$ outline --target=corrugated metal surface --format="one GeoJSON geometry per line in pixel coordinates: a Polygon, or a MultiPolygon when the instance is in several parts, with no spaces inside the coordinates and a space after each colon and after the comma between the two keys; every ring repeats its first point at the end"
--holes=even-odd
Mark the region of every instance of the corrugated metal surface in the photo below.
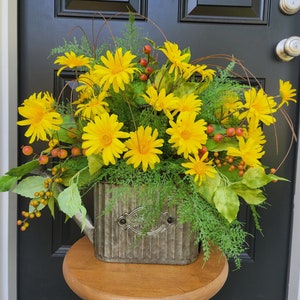
{"type": "Polygon", "coordinates": [[[189,225],[176,222],[176,210],[162,212],[158,225],[141,238],[139,223],[136,221],[139,216],[139,207],[137,207],[137,201],[133,192],[129,202],[118,201],[111,212],[105,215],[100,217],[101,213],[108,203],[110,199],[110,192],[111,186],[106,184],[98,184],[95,188],[95,233],[94,240],[95,254],[98,259],[109,262],[147,263],[166,264],[175,264],[179,265],[191,263],[198,257],[198,245],[195,245],[194,240],[190,233],[189,225]]]}

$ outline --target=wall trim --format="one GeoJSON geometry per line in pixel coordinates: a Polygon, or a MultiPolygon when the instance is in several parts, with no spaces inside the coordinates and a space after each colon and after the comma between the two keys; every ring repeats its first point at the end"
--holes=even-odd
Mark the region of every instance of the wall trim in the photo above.
{"type": "MultiPolygon", "coordinates": [[[[17,129],[16,125],[17,113],[17,88],[18,90],[17,78],[17,0],[1,0],[0,5],[0,106],[0,167],[0,175],[4,173],[11,167],[15,166],[17,162],[17,129]]],[[[13,300],[17,299],[17,230],[16,226],[17,204],[17,200],[15,195],[8,193],[0,193],[0,288],[0,299],[7,300],[13,300]]]]}
{"type": "MultiPolygon", "coordinates": [[[[296,173],[295,193],[294,198],[294,209],[293,213],[292,234],[291,248],[290,261],[289,282],[288,291],[288,300],[300,300],[300,238],[299,234],[300,222],[300,160],[299,156],[300,150],[300,143],[298,143],[298,157],[296,173]]],[[[298,136],[299,139],[299,133],[298,136]]]]}

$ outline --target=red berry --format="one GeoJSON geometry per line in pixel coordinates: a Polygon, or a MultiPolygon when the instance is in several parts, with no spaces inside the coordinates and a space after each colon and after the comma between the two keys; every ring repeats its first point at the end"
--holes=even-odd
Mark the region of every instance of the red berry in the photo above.
{"type": "Polygon", "coordinates": [[[144,73],[143,72],[140,76],[140,80],[143,81],[147,81],[148,80],[148,76],[144,73]]]}
{"type": "Polygon", "coordinates": [[[78,147],[74,147],[71,149],[71,153],[73,157],[78,156],[82,155],[81,154],[81,149],[78,147]]]}
{"type": "Polygon", "coordinates": [[[235,128],[234,127],[230,127],[226,129],[226,135],[230,137],[234,136],[236,132],[235,133],[235,128]]]}
{"type": "Polygon", "coordinates": [[[142,57],[139,61],[139,63],[142,67],[146,67],[148,64],[148,63],[147,59],[143,58],[142,57]]]}
{"type": "Polygon", "coordinates": [[[52,157],[57,157],[58,156],[58,152],[61,150],[59,148],[55,148],[51,150],[51,153],[52,157]]]}
{"type": "Polygon", "coordinates": [[[150,45],[144,45],[143,47],[143,51],[145,54],[149,54],[150,53],[152,49],[150,45]]]}
{"type": "Polygon", "coordinates": [[[38,160],[39,162],[39,164],[44,165],[46,165],[48,163],[49,159],[47,155],[40,155],[38,160]]]}
{"type": "Polygon", "coordinates": [[[22,149],[22,153],[27,156],[31,155],[33,152],[33,148],[31,146],[27,145],[28,146],[23,146],[22,149]]]}
{"type": "Polygon", "coordinates": [[[236,136],[243,136],[244,132],[244,129],[240,127],[236,128],[235,132],[236,136]]]}
{"type": "Polygon", "coordinates": [[[209,135],[210,134],[214,132],[214,128],[213,125],[209,124],[207,127],[206,131],[209,135]]]}
{"type": "Polygon", "coordinates": [[[153,71],[152,67],[148,66],[145,68],[145,72],[148,74],[151,74],[153,71]]]}
{"type": "Polygon", "coordinates": [[[244,170],[240,170],[239,169],[238,176],[242,177],[244,174],[245,173],[244,170]]]}
{"type": "Polygon", "coordinates": [[[203,145],[201,149],[198,150],[198,153],[201,158],[207,151],[208,151],[206,146],[203,145]]]}
{"type": "Polygon", "coordinates": [[[67,157],[68,155],[68,153],[66,149],[59,149],[58,154],[57,153],[58,158],[63,159],[67,157]]]}
{"type": "Polygon", "coordinates": [[[214,135],[214,141],[217,142],[221,142],[223,139],[223,135],[219,133],[218,133],[214,135]]]}

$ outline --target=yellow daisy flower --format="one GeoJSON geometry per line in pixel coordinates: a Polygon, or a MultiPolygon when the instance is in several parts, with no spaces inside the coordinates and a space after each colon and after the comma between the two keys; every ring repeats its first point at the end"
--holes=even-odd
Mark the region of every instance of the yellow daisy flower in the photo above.
{"type": "Polygon", "coordinates": [[[76,89],[77,92],[87,89],[95,87],[101,78],[98,74],[96,74],[94,70],[89,70],[91,71],[79,75],[78,80],[79,85],[78,86],[76,89]]]}
{"type": "Polygon", "coordinates": [[[48,153],[55,147],[59,144],[59,140],[55,139],[50,139],[48,143],[48,148],[43,151],[43,152],[48,153]]]}
{"type": "Polygon", "coordinates": [[[177,148],[177,154],[179,155],[183,154],[184,158],[188,158],[189,154],[194,154],[194,156],[198,156],[198,150],[202,148],[202,145],[206,144],[207,139],[207,135],[205,132],[207,127],[206,126],[207,123],[202,119],[195,121],[196,114],[182,113],[177,119],[176,124],[174,121],[170,121],[171,128],[169,128],[165,131],[172,137],[169,139],[169,143],[175,144],[171,147],[177,148]]]}
{"type": "Polygon", "coordinates": [[[190,53],[186,53],[182,54],[182,52],[179,48],[177,44],[167,41],[164,43],[164,47],[159,48],[166,56],[171,63],[171,66],[169,72],[170,74],[174,73],[175,77],[175,81],[177,79],[178,73],[183,73],[185,69],[189,66],[188,62],[190,58],[190,53]]]}
{"type": "Polygon", "coordinates": [[[145,172],[149,166],[152,169],[154,169],[154,165],[160,161],[160,160],[157,154],[162,154],[162,151],[156,148],[163,146],[163,139],[157,139],[158,135],[157,129],[154,129],[152,134],[152,128],[149,126],[146,127],[140,126],[136,132],[130,132],[130,139],[125,142],[125,144],[129,150],[124,154],[124,158],[129,158],[126,163],[129,164],[133,164],[133,167],[136,168],[142,163],[142,170],[145,172]]]}
{"type": "Polygon", "coordinates": [[[176,100],[174,110],[174,114],[181,113],[199,113],[201,108],[202,102],[199,98],[198,100],[198,96],[192,93],[190,94],[186,94],[176,100]]]}
{"type": "Polygon", "coordinates": [[[173,93],[166,95],[166,91],[165,88],[162,88],[159,93],[153,86],[149,86],[147,90],[146,91],[146,95],[142,95],[145,101],[149,104],[157,111],[163,111],[168,118],[171,119],[173,118],[170,112],[170,110],[174,109],[175,104],[177,100],[177,96],[176,98],[173,93]]]}
{"type": "Polygon", "coordinates": [[[101,56],[101,60],[104,66],[100,65],[94,65],[95,74],[100,75],[99,85],[105,89],[103,90],[108,90],[111,84],[114,90],[117,94],[120,90],[125,91],[125,84],[132,82],[134,72],[138,70],[138,69],[134,67],[136,65],[132,61],[136,56],[129,51],[127,51],[123,56],[122,52],[122,48],[118,48],[116,51],[114,57],[111,51],[107,51],[106,56],[101,56]]]}
{"type": "Polygon", "coordinates": [[[208,79],[209,81],[213,81],[214,76],[216,71],[212,69],[207,69],[207,66],[205,65],[196,65],[197,69],[196,67],[196,72],[197,72],[201,75],[202,79],[202,81],[208,79]]]}
{"type": "Polygon", "coordinates": [[[94,70],[90,70],[90,71],[80,75],[77,80],[78,82],[78,86],[76,87],[76,91],[78,94],[78,99],[75,101],[73,101],[73,104],[80,104],[85,102],[85,100],[89,101],[89,99],[93,98],[96,92],[98,94],[101,89],[97,83],[100,79],[101,78],[92,71],[94,70]]]}
{"type": "Polygon", "coordinates": [[[60,114],[54,110],[53,106],[55,102],[52,96],[48,93],[43,94],[40,92],[39,94],[33,93],[29,98],[24,100],[23,104],[18,109],[19,114],[25,118],[25,120],[18,121],[17,124],[21,126],[30,126],[25,133],[25,137],[30,137],[29,143],[33,143],[35,140],[39,140],[48,141],[52,137],[53,131],[59,131],[59,125],[63,122],[60,114]]]}
{"type": "Polygon", "coordinates": [[[256,142],[256,144],[262,145],[266,143],[266,138],[263,131],[262,127],[258,124],[251,121],[250,122],[248,126],[248,130],[246,131],[245,132],[243,136],[244,137],[247,139],[254,139],[256,142]]]}
{"type": "Polygon", "coordinates": [[[208,156],[208,152],[207,152],[200,158],[197,154],[195,157],[189,156],[189,162],[183,163],[182,162],[182,166],[190,170],[185,171],[185,174],[189,175],[194,176],[194,181],[198,183],[200,185],[203,183],[201,182],[206,180],[206,177],[210,177],[213,178],[217,172],[213,166],[212,165],[212,160],[210,161],[206,161],[206,160],[208,156]]]}
{"type": "Polygon", "coordinates": [[[86,152],[87,156],[94,154],[102,153],[103,162],[106,166],[110,163],[115,164],[116,162],[115,158],[120,158],[120,154],[127,150],[126,149],[125,145],[118,139],[122,138],[126,138],[130,135],[128,133],[120,131],[124,123],[117,121],[117,115],[111,115],[111,117],[108,113],[104,113],[99,116],[95,116],[94,121],[89,122],[83,129],[84,133],[82,136],[83,141],[82,146],[83,149],[87,149],[86,152]]]}
{"type": "Polygon", "coordinates": [[[222,98],[222,99],[224,103],[220,108],[215,110],[215,116],[219,119],[220,119],[222,124],[226,124],[226,123],[230,122],[230,117],[232,116],[237,117],[239,116],[239,112],[243,105],[243,104],[239,99],[238,93],[227,91],[223,93],[222,98]]]}
{"type": "Polygon", "coordinates": [[[255,88],[251,88],[251,89],[244,92],[245,99],[246,103],[243,106],[246,110],[239,115],[239,119],[247,118],[248,122],[252,119],[257,123],[260,121],[264,123],[265,125],[269,125],[277,121],[273,115],[271,115],[277,111],[277,105],[272,96],[269,96],[261,89],[257,92],[255,88]]]}
{"type": "Polygon", "coordinates": [[[265,151],[263,151],[263,147],[262,145],[258,143],[258,141],[263,142],[263,140],[259,134],[256,138],[251,137],[247,139],[247,140],[242,137],[238,137],[239,145],[239,149],[234,147],[228,147],[227,151],[227,155],[229,156],[240,157],[244,161],[247,166],[253,167],[257,166],[261,166],[261,163],[259,159],[261,159],[265,153],[265,151]]]}
{"type": "Polygon", "coordinates": [[[67,68],[86,67],[90,68],[90,58],[83,56],[85,55],[80,55],[78,56],[72,51],[65,53],[65,56],[58,56],[54,63],[62,65],[62,67],[58,70],[57,75],[59,76],[62,71],[67,68]]]}
{"type": "Polygon", "coordinates": [[[77,109],[75,113],[75,117],[76,116],[80,114],[82,118],[88,119],[92,119],[97,115],[99,115],[103,113],[108,112],[108,103],[104,101],[105,97],[107,96],[107,92],[102,92],[96,96],[90,97],[88,102],[86,103],[81,104],[77,105],[77,109]]]}
{"type": "Polygon", "coordinates": [[[292,101],[296,103],[298,101],[292,97],[295,97],[296,95],[296,89],[292,89],[292,86],[290,82],[289,81],[283,82],[283,80],[280,80],[279,83],[280,86],[279,89],[281,100],[282,100],[278,107],[279,109],[282,105],[286,104],[287,105],[289,104],[288,101],[292,101]]]}
{"type": "Polygon", "coordinates": [[[189,64],[184,70],[183,78],[187,80],[193,75],[193,74],[198,73],[201,75],[201,81],[203,81],[207,79],[209,81],[213,81],[214,73],[215,75],[215,70],[209,69],[207,69],[207,65],[193,65],[189,64]]]}

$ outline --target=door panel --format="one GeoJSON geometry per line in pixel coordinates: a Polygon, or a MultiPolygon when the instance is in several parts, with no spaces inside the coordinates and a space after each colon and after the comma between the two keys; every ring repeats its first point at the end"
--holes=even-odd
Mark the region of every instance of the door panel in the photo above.
{"type": "MultiPolygon", "coordinates": [[[[73,75],[64,71],[62,78],[57,78],[52,56],[48,58],[50,49],[61,44],[68,33],[80,33],[73,28],[80,26],[91,36],[93,21],[95,28],[103,23],[100,17],[111,18],[110,27],[116,37],[126,22],[127,15],[121,14],[130,10],[149,18],[160,27],[169,40],[177,42],[181,48],[191,47],[193,58],[223,53],[236,56],[255,74],[268,92],[275,95],[278,90],[278,79],[290,80],[294,86],[298,89],[299,67],[299,59],[295,59],[288,63],[284,63],[278,60],[275,54],[275,47],[281,39],[294,35],[299,35],[300,21],[299,15],[287,16],[280,12],[277,1],[263,0],[198,0],[166,0],[130,1],[42,0],[20,0],[19,5],[19,96],[20,102],[34,92],[49,90],[55,94],[73,75]]],[[[248,210],[243,211],[240,217],[253,237],[249,237],[249,250],[242,255],[242,269],[236,272],[232,263],[228,279],[223,289],[213,300],[249,300],[260,299],[284,300],[286,294],[291,218],[293,203],[296,150],[294,146],[279,173],[292,181],[275,184],[267,190],[269,207],[260,211],[264,236],[256,232],[248,210]]],[[[67,249],[81,236],[80,231],[72,221],[65,222],[64,216],[57,214],[54,222],[46,212],[38,222],[31,222],[30,229],[18,235],[18,299],[55,299],[59,300],[78,299],[69,289],[64,282],[62,274],[62,262],[67,249]]],[[[267,136],[269,141],[265,148],[268,154],[264,162],[278,167],[289,147],[291,139],[291,132],[283,117],[278,117],[276,132],[274,128],[268,128],[267,136]],[[278,136],[279,142],[278,147],[273,132],[278,136]]],[[[151,38],[159,45],[164,41],[162,36],[152,23],[141,17],[136,21],[151,38]]],[[[289,113],[297,129],[297,110],[293,109],[289,113]]],[[[20,198],[19,212],[28,207],[26,200],[20,198]]],[[[19,145],[25,144],[23,137],[24,129],[19,130],[19,145]]],[[[109,30],[103,30],[100,34],[104,37],[109,36],[109,30]]],[[[208,60],[207,64],[218,64],[222,61],[208,60]]],[[[86,201],[91,202],[91,195],[86,201]]],[[[20,154],[20,163],[23,158],[20,154]]]]}
{"type": "Polygon", "coordinates": [[[91,1],[77,0],[55,0],[55,12],[58,17],[65,17],[69,16],[76,17],[90,17],[94,18],[98,15],[100,18],[100,14],[106,18],[113,17],[114,19],[121,18],[126,19],[126,17],[118,14],[122,13],[126,13],[130,11],[137,13],[141,15],[146,16],[147,13],[148,1],[141,0],[109,1],[99,1],[95,0],[91,1]]]}
{"type": "Polygon", "coordinates": [[[202,0],[198,1],[186,0],[180,0],[180,11],[181,21],[195,22],[222,23],[252,24],[267,24],[269,19],[269,0],[220,0],[202,0]]]}

